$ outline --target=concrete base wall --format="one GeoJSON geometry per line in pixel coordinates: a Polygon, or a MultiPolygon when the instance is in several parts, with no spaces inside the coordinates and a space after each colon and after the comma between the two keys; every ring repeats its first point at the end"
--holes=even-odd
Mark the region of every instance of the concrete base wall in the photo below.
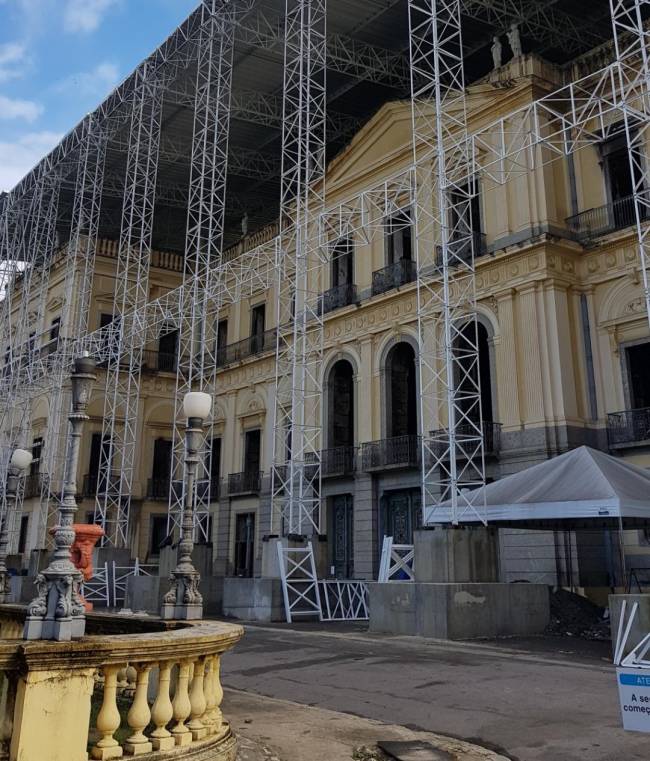
{"type": "Polygon", "coordinates": [[[613,655],[615,649],[623,600],[627,602],[626,609],[626,623],[631,613],[633,604],[638,602],[638,609],[627,640],[627,645],[623,653],[625,657],[650,631],[650,594],[615,594],[609,596],[609,606],[611,626],[612,650],[613,655]]]}
{"type": "Polygon", "coordinates": [[[417,582],[449,583],[490,583],[499,581],[499,545],[498,530],[479,526],[463,528],[441,528],[414,531],[414,574],[417,582]]]}
{"type": "MultiPolygon", "coordinates": [[[[169,579],[156,576],[132,576],[127,579],[126,599],[124,606],[135,612],[144,611],[154,615],[160,615],[162,599],[170,587],[169,579]]],[[[220,577],[201,578],[200,591],[203,597],[203,609],[204,615],[222,615],[223,584],[224,579],[220,577]]]]}
{"type": "Polygon", "coordinates": [[[259,578],[248,578],[228,577],[223,580],[223,615],[243,620],[269,622],[286,620],[285,616],[281,582],[279,579],[259,578]]]}
{"type": "Polygon", "coordinates": [[[498,636],[531,635],[541,633],[550,622],[550,607],[548,586],[529,584],[479,583],[457,583],[449,584],[410,582],[392,582],[383,584],[369,583],[369,603],[370,613],[369,628],[371,632],[421,636],[444,639],[494,638],[498,636]]]}

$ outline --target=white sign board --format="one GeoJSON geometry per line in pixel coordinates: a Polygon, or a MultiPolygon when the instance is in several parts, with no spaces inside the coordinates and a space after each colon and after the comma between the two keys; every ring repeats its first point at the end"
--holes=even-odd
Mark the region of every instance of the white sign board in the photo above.
{"type": "Polygon", "coordinates": [[[625,730],[644,732],[650,732],[650,670],[646,669],[622,668],[617,668],[617,679],[623,724],[625,730]]]}

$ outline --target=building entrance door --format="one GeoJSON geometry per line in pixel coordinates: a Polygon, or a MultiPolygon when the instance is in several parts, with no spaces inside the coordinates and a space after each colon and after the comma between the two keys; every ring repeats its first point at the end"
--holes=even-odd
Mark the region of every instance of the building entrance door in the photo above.
{"type": "Polygon", "coordinates": [[[235,543],[234,572],[235,576],[246,577],[252,577],[253,573],[254,553],[255,521],[255,513],[241,513],[236,515],[235,538],[235,543]]]}
{"type": "Polygon", "coordinates": [[[382,498],[381,523],[380,548],[385,536],[393,536],[393,544],[413,544],[413,531],[421,527],[421,510],[420,491],[416,489],[385,492],[382,498]]]}
{"type": "Polygon", "coordinates": [[[345,579],[352,579],[354,570],[353,565],[353,495],[337,495],[332,498],[332,526],[331,530],[332,542],[332,564],[336,578],[345,579]]]}

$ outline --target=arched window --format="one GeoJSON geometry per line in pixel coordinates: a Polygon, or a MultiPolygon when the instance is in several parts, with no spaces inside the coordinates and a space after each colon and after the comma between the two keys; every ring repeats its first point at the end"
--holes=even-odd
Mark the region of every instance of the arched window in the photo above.
{"type": "Polygon", "coordinates": [[[329,372],[328,385],[328,447],[333,448],[354,445],[354,384],[353,380],[354,372],[351,363],[346,360],[338,360],[329,372]]]}
{"type": "Polygon", "coordinates": [[[416,369],[415,362],[415,352],[411,345],[405,342],[399,342],[389,351],[386,361],[387,422],[387,434],[388,438],[409,435],[417,435],[416,369]]]}

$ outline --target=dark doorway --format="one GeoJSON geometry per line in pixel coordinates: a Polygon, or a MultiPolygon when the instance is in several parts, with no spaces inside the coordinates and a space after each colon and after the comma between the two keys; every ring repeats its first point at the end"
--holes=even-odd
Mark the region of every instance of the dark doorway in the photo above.
{"type": "Polygon", "coordinates": [[[169,484],[171,471],[172,449],[172,441],[160,438],[155,440],[153,457],[151,486],[149,496],[156,499],[166,499],[169,492],[169,484]]]}
{"type": "MultiPolygon", "coordinates": [[[[632,198],[634,191],[633,176],[630,167],[629,153],[625,135],[620,135],[600,145],[606,182],[608,187],[608,193],[611,204],[611,212],[610,223],[616,228],[622,228],[634,224],[635,218],[632,198]]],[[[637,181],[642,178],[636,176],[637,181]]]]}
{"type": "Polygon", "coordinates": [[[245,436],[245,451],[244,472],[252,474],[259,474],[261,463],[261,432],[258,428],[254,430],[246,431],[245,436]]]}
{"type": "Polygon", "coordinates": [[[628,371],[630,400],[632,409],[641,409],[650,407],[650,342],[626,348],[628,371]]]}
{"type": "Polygon", "coordinates": [[[332,538],[331,551],[331,564],[336,578],[345,579],[353,578],[354,569],[353,556],[353,495],[345,495],[337,495],[331,498],[331,516],[329,533],[332,538]]]}
{"type": "Polygon", "coordinates": [[[251,315],[251,352],[256,353],[262,351],[264,347],[265,317],[265,304],[261,304],[252,308],[251,315]]]}
{"type": "Polygon", "coordinates": [[[106,462],[109,456],[110,444],[110,438],[98,432],[92,434],[89,460],[88,475],[84,490],[85,496],[94,496],[96,492],[103,493],[106,491],[107,483],[107,477],[111,476],[105,472],[100,475],[100,468],[102,461],[106,462]]]}
{"type": "Polygon", "coordinates": [[[217,364],[222,365],[226,363],[226,350],[228,339],[228,320],[224,319],[219,321],[217,327],[217,364]]]}
{"type": "Polygon", "coordinates": [[[354,445],[354,375],[351,363],[346,360],[340,360],[335,363],[330,372],[328,386],[328,416],[329,420],[328,445],[331,448],[354,445]]]}
{"type": "Polygon", "coordinates": [[[148,557],[151,558],[157,558],[160,553],[160,546],[167,536],[167,524],[168,522],[167,515],[159,514],[150,516],[150,533],[148,557]]]}
{"type": "Polygon", "coordinates": [[[401,211],[388,220],[386,235],[386,264],[391,265],[403,260],[411,261],[412,257],[411,215],[409,211],[401,211]]]}
{"type": "Polygon", "coordinates": [[[234,561],[234,572],[235,576],[246,577],[252,577],[253,573],[254,555],[255,519],[255,513],[241,513],[236,515],[235,536],[234,561]]]}
{"type": "Polygon", "coordinates": [[[18,548],[18,553],[20,554],[24,553],[27,547],[27,542],[29,522],[29,515],[22,515],[20,521],[19,537],[18,548]]]}
{"type": "Polygon", "coordinates": [[[159,370],[171,372],[175,371],[176,367],[176,359],[178,344],[178,331],[174,330],[162,335],[159,340],[158,365],[159,370]]]}
{"type": "Polygon", "coordinates": [[[413,544],[413,531],[421,527],[421,502],[419,489],[385,492],[381,500],[381,517],[380,548],[383,542],[383,536],[393,536],[393,544],[413,544]]]}
{"type": "Polygon", "coordinates": [[[479,322],[471,322],[466,324],[456,340],[455,351],[459,366],[457,370],[457,390],[460,397],[460,406],[470,419],[475,422],[480,422],[479,408],[477,403],[477,380],[480,380],[480,397],[482,417],[484,421],[493,421],[493,407],[489,339],[487,330],[484,325],[479,322]],[[478,368],[476,364],[476,357],[478,353],[478,368]]]}
{"type": "Polygon", "coordinates": [[[342,239],[335,244],[332,259],[332,287],[335,288],[348,285],[354,284],[354,267],[353,244],[351,240],[347,239],[342,239]]]}
{"type": "Polygon", "coordinates": [[[388,437],[394,437],[410,435],[417,435],[416,369],[415,364],[415,353],[410,344],[402,342],[395,345],[389,352],[386,363],[386,374],[388,398],[388,437]]]}

